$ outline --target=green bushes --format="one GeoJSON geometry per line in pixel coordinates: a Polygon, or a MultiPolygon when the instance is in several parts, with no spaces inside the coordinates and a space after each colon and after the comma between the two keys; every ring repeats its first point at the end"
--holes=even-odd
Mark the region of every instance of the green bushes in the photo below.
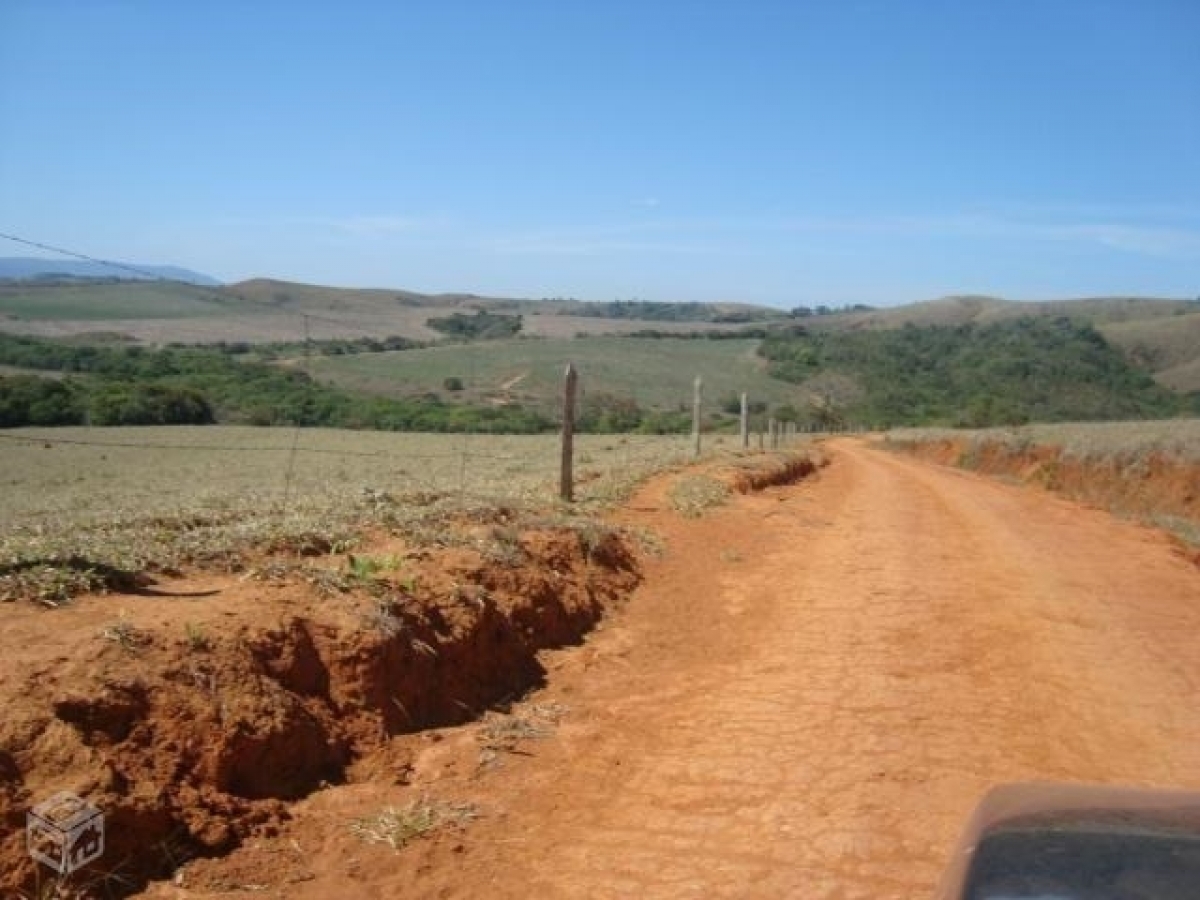
{"type": "Polygon", "coordinates": [[[37,376],[18,375],[13,377],[0,377],[0,427],[77,425],[85,422],[85,406],[79,391],[71,383],[37,376]]]}
{"type": "Polygon", "coordinates": [[[462,340],[487,340],[514,337],[520,332],[523,324],[523,316],[489,312],[481,310],[472,315],[456,313],[443,317],[433,317],[427,320],[427,326],[451,337],[462,340]]]}
{"type": "Polygon", "coordinates": [[[88,401],[87,423],[95,426],[212,424],[216,421],[213,410],[206,398],[196,391],[184,388],[172,388],[159,385],[115,384],[93,391],[88,401]]]}
{"type": "Polygon", "coordinates": [[[901,329],[815,332],[798,325],[768,337],[759,348],[773,376],[800,384],[830,372],[851,379],[862,389],[860,398],[841,412],[858,421],[876,425],[958,425],[980,427],[1038,421],[1121,419],[1172,416],[1182,410],[1182,401],[1135,368],[1092,327],[1067,320],[1029,317],[990,325],[917,327],[909,324],[901,329]]]}
{"type": "Polygon", "coordinates": [[[354,394],[317,382],[303,370],[242,359],[222,350],[196,347],[165,348],[77,346],[44,339],[0,335],[0,363],[31,369],[71,373],[76,377],[60,380],[24,375],[0,379],[0,427],[78,424],[113,425],[206,423],[319,426],[406,431],[535,433],[553,429],[557,425],[541,415],[514,405],[483,407],[446,403],[433,396],[397,400],[354,394]]]}

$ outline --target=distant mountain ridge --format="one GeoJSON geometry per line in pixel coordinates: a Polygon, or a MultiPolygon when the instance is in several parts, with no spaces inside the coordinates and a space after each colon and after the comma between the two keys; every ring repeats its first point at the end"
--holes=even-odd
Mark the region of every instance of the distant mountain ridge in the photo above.
{"type": "Polygon", "coordinates": [[[0,257],[0,279],[20,281],[40,281],[53,280],[57,277],[65,279],[98,279],[151,280],[157,278],[210,287],[218,287],[223,283],[210,276],[177,266],[167,265],[148,265],[120,262],[116,265],[82,260],[69,260],[28,257],[0,257]]]}

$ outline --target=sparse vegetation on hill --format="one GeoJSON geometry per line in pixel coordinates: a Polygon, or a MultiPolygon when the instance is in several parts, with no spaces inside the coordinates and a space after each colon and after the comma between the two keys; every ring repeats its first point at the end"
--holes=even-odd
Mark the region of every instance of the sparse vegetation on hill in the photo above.
{"type": "Polygon", "coordinates": [[[393,397],[406,397],[432,392],[451,400],[444,383],[449,377],[461,380],[464,390],[453,392],[455,402],[503,403],[517,402],[553,417],[561,401],[563,370],[569,360],[579,370],[583,395],[580,408],[584,429],[609,430],[612,423],[631,420],[632,409],[600,408],[604,396],[636,405],[640,431],[676,430],[690,409],[694,377],[703,376],[707,410],[719,413],[719,400],[745,392],[770,408],[798,403],[801,395],[795,386],[769,376],[766,361],[756,355],[758,339],[741,337],[724,340],[662,338],[657,340],[599,336],[564,340],[511,340],[435,346],[406,352],[315,358],[310,365],[312,373],[345,389],[393,397]]]}
{"type": "Polygon", "coordinates": [[[422,431],[488,431],[531,434],[555,427],[548,418],[514,404],[499,406],[449,405],[435,396],[396,398],[360,396],[317,382],[305,371],[253,361],[240,361],[232,355],[210,348],[183,347],[152,350],[139,346],[98,346],[74,345],[45,339],[0,335],[0,363],[27,369],[70,373],[76,377],[55,381],[27,376],[0,377],[0,404],[6,427],[41,424],[169,424],[217,422],[232,424],[320,426],[422,431]]]}
{"type": "Polygon", "coordinates": [[[575,303],[562,310],[571,315],[622,320],[628,319],[649,321],[674,322],[746,323],[775,320],[787,316],[783,312],[764,307],[756,307],[739,304],[722,304],[628,300],[617,300],[610,302],[575,303]]]}
{"type": "Polygon", "coordinates": [[[1025,318],[983,326],[923,327],[908,325],[900,329],[835,332],[815,332],[800,328],[774,334],[760,348],[774,376],[803,385],[832,373],[846,378],[861,387],[861,395],[844,406],[843,415],[875,425],[934,424],[977,426],[1044,421],[1085,420],[1171,416],[1182,410],[1180,398],[1154,383],[1147,373],[1136,370],[1093,328],[1062,318],[1025,318]]]}
{"type": "Polygon", "coordinates": [[[1169,388],[1183,392],[1200,392],[1200,304],[1196,304],[1196,312],[1178,311],[1172,315],[1149,319],[1116,322],[1100,327],[1101,331],[1109,341],[1121,349],[1132,362],[1153,372],[1157,381],[1169,388]]]}

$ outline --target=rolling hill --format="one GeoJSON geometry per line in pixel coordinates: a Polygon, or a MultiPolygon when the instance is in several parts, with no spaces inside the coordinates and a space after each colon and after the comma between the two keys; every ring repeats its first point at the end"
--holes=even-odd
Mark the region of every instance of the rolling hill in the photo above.
{"type": "Polygon", "coordinates": [[[47,336],[116,332],[147,343],[215,343],[223,341],[277,342],[303,339],[306,332],[316,339],[399,336],[424,341],[438,340],[442,335],[426,326],[427,320],[473,309],[523,315],[525,335],[568,339],[578,334],[622,334],[652,326],[658,331],[681,332],[735,329],[748,322],[778,321],[785,316],[781,311],[747,304],[660,304],[688,314],[680,320],[599,315],[606,307],[569,299],[536,300],[484,297],[463,293],[431,295],[402,290],[341,288],[294,283],[270,279],[256,279],[210,289],[180,282],[127,281],[96,283],[17,281],[0,284],[0,331],[47,336]]]}
{"type": "Polygon", "coordinates": [[[72,344],[207,344],[232,358],[283,367],[335,390],[357,396],[407,402],[427,400],[463,410],[523,408],[552,419],[557,410],[559,378],[568,359],[579,367],[591,402],[677,415],[690,401],[692,378],[702,375],[712,409],[744,390],[771,409],[824,416],[829,410],[879,421],[959,421],[966,404],[972,407],[967,419],[1169,414],[1185,407],[1132,376],[1149,375],[1176,395],[1200,392],[1200,301],[1117,297],[1024,303],[983,296],[951,297],[902,307],[845,311],[791,318],[779,310],[737,304],[585,303],[575,300],[483,297],[464,293],[430,295],[394,289],[347,289],[258,279],[214,288],[167,281],[0,282],[0,332],[71,339],[72,344]],[[455,343],[430,324],[479,319],[520,322],[519,338],[455,343]],[[781,358],[759,355],[762,334],[781,336],[796,345],[781,358]],[[1078,367],[1078,360],[1100,347],[1112,351],[1098,365],[1078,367]],[[820,364],[800,370],[784,364],[793,351],[820,364]],[[911,362],[889,373],[879,362],[891,354],[911,362]],[[1063,397],[1027,402],[1035,387],[1063,397]],[[409,350],[391,335],[431,345],[409,350]],[[942,355],[958,361],[939,376],[942,355]],[[1070,329],[1092,329],[1083,340],[1070,329]],[[750,324],[758,334],[738,333],[750,324]]]}
{"type": "Polygon", "coordinates": [[[1151,373],[1160,384],[1184,394],[1200,390],[1200,301],[1156,298],[1110,297],[1032,302],[1020,302],[980,296],[952,297],[863,313],[849,313],[804,320],[804,325],[814,331],[846,331],[866,329],[895,329],[910,325],[919,327],[986,325],[1008,322],[1024,317],[1069,319],[1074,323],[1092,325],[1124,353],[1132,364],[1151,373]]]}
{"type": "Polygon", "coordinates": [[[313,358],[307,368],[315,378],[347,390],[389,397],[409,397],[435,394],[444,399],[499,404],[515,403],[550,414],[558,410],[564,367],[569,361],[579,369],[585,398],[605,394],[633,400],[641,407],[668,411],[690,408],[694,377],[703,377],[705,395],[713,405],[747,391],[752,398],[776,406],[783,404],[803,405],[803,391],[768,375],[766,361],[757,355],[757,339],[696,340],[593,336],[567,340],[511,340],[437,346],[419,350],[313,358]],[[459,379],[464,389],[452,392],[444,387],[449,379],[459,379]]]}
{"type": "Polygon", "coordinates": [[[1153,372],[1157,381],[1170,389],[1184,393],[1200,391],[1200,310],[1193,312],[1178,312],[1169,316],[1108,323],[1099,327],[1108,340],[1123,351],[1129,359],[1153,372]]]}

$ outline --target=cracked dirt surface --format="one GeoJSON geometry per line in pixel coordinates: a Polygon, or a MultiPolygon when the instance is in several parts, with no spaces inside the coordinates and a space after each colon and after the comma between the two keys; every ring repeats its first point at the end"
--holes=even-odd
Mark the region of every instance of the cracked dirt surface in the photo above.
{"type": "Polygon", "coordinates": [[[1159,534],[1047,495],[883,452],[859,441],[829,444],[830,465],[809,481],[741,498],[698,521],[685,521],[669,510],[661,483],[642,492],[622,515],[626,522],[658,529],[667,546],[630,602],[580,647],[547,655],[548,686],[527,701],[567,710],[552,738],[528,741],[483,767],[472,726],[421,736],[403,775],[318,792],[297,804],[286,830],[223,859],[189,864],[176,883],[151,886],[152,897],[220,896],[239,885],[279,897],[913,898],[928,897],[960,828],[983,791],[996,782],[1042,779],[1200,788],[1200,571],[1159,534]],[[478,805],[478,821],[399,851],[360,843],[346,829],[348,819],[416,790],[478,805]]]}

